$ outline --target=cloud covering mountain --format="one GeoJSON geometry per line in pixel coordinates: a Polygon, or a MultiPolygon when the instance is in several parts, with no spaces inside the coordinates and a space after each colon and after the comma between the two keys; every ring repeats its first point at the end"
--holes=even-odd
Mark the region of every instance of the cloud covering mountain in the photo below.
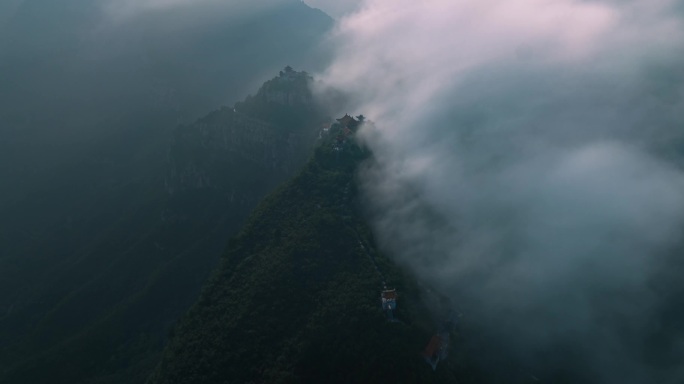
{"type": "Polygon", "coordinates": [[[326,83],[354,95],[344,109],[361,111],[375,121],[378,129],[364,133],[378,160],[364,172],[367,193],[374,209],[375,224],[385,248],[425,280],[450,293],[472,332],[471,340],[489,366],[511,360],[543,379],[573,378],[585,382],[622,383],[675,383],[684,378],[677,356],[684,354],[683,314],[676,302],[684,291],[676,275],[682,271],[681,249],[684,218],[684,174],[682,170],[684,91],[684,24],[681,9],[674,1],[572,1],[524,0],[448,1],[366,0],[361,11],[342,20],[336,33],[337,61],[325,72],[326,83]]]}

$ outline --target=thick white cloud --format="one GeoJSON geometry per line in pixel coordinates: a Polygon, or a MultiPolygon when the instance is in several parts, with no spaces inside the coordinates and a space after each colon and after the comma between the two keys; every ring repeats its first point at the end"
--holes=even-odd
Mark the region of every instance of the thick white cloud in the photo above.
{"type": "Polygon", "coordinates": [[[682,329],[666,325],[661,315],[672,304],[671,297],[681,286],[673,279],[661,278],[677,255],[684,228],[684,178],[682,156],[684,113],[684,28],[675,1],[473,0],[450,1],[366,0],[360,12],[341,20],[335,40],[339,47],[336,63],[324,75],[326,83],[349,93],[354,101],[341,109],[360,111],[374,120],[377,128],[364,134],[378,161],[366,170],[367,191],[375,206],[376,228],[385,248],[419,275],[452,294],[470,320],[532,367],[553,375],[563,364],[541,362],[539,353],[556,354],[559,348],[585,358],[562,360],[570,367],[587,368],[587,377],[610,383],[664,382],[683,378],[669,366],[659,366],[651,360],[664,360],[678,349],[645,349],[652,335],[661,332],[682,339],[682,329]]]}

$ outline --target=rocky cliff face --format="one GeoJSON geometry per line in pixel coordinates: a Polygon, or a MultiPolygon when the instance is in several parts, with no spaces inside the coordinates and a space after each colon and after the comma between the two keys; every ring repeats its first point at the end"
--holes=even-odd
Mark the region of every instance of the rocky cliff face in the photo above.
{"type": "Polygon", "coordinates": [[[287,68],[285,72],[281,72],[280,76],[265,84],[257,96],[263,98],[263,100],[269,103],[273,103],[291,107],[311,105],[313,102],[312,94],[308,91],[308,83],[312,80],[306,72],[296,72],[287,68]]]}

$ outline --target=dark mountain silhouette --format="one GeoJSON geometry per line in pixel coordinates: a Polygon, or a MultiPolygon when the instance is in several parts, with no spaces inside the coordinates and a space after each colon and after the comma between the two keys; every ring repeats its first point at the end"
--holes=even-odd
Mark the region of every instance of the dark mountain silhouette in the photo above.
{"type": "Polygon", "coordinates": [[[0,209],[21,203],[25,192],[55,188],[54,175],[62,176],[66,169],[85,163],[96,163],[97,169],[87,177],[96,177],[109,172],[101,162],[120,164],[130,158],[129,153],[150,148],[168,126],[191,122],[211,109],[237,101],[286,64],[316,70],[325,67],[327,53],[320,41],[332,25],[332,18],[295,0],[269,1],[252,11],[241,2],[202,2],[195,7],[140,13],[125,17],[113,16],[109,6],[118,2],[104,1],[68,0],[57,3],[45,0],[26,0],[4,4],[0,11],[5,11],[0,22],[0,114],[0,172],[3,194],[0,198],[0,209]]]}
{"type": "Polygon", "coordinates": [[[3,250],[0,265],[0,383],[142,382],[153,368],[173,322],[193,303],[231,234],[238,230],[249,212],[265,194],[297,171],[308,157],[324,117],[320,107],[313,103],[308,87],[311,77],[295,71],[292,78],[277,77],[265,83],[257,94],[232,107],[224,107],[189,125],[181,125],[169,133],[154,128],[114,137],[106,153],[92,148],[88,155],[96,162],[76,162],[55,167],[51,188],[27,193],[19,203],[5,206],[3,250]]]}
{"type": "Polygon", "coordinates": [[[228,104],[286,64],[314,70],[324,67],[327,53],[321,42],[333,20],[299,1],[278,1],[231,18],[224,8],[142,13],[114,19],[103,10],[104,2],[27,0],[0,4],[0,258],[0,383],[141,383],[148,379],[154,382],[289,381],[344,382],[425,382],[473,379],[476,375],[459,355],[444,361],[434,373],[420,355],[440,322],[422,302],[427,293],[377,250],[364,219],[354,177],[358,164],[369,155],[354,143],[352,129],[321,131],[321,123],[333,121],[310,95],[310,75],[287,68],[240,103],[228,104]],[[397,288],[399,305],[390,318],[379,303],[384,281],[397,288]],[[300,174],[265,200],[239,235],[226,245],[261,199],[282,182],[300,174]],[[199,119],[194,118],[217,105],[227,105],[199,119]],[[315,142],[319,147],[309,162],[315,142]],[[193,310],[178,323],[194,302],[193,310]]]}

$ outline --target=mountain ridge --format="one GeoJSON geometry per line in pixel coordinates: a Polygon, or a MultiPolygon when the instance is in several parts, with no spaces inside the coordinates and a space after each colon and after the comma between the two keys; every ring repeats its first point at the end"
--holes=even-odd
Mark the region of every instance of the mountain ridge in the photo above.
{"type": "Polygon", "coordinates": [[[330,129],[312,158],[299,174],[264,199],[254,211],[239,234],[231,240],[219,266],[205,286],[200,297],[176,328],[157,369],[147,384],[176,383],[260,382],[442,382],[459,378],[459,382],[472,383],[477,374],[466,365],[447,359],[434,373],[419,353],[436,328],[435,321],[420,297],[426,293],[414,280],[378,251],[374,244],[372,232],[365,222],[356,179],[356,169],[370,154],[339,127],[330,129]],[[385,280],[399,291],[398,322],[389,322],[383,312],[379,297],[385,280]]]}
{"type": "MultiPolygon", "coordinates": [[[[116,221],[86,223],[76,217],[52,234],[53,239],[32,245],[37,254],[31,260],[13,259],[6,255],[0,262],[20,270],[38,261],[41,247],[49,245],[62,256],[58,264],[46,259],[53,266],[43,273],[39,270],[24,278],[24,284],[31,282],[30,290],[21,291],[21,283],[6,279],[2,283],[13,289],[4,292],[11,307],[0,319],[1,360],[0,381],[11,383],[35,382],[70,383],[98,380],[105,382],[139,382],[145,379],[163,345],[168,330],[177,317],[191,304],[225,246],[226,236],[237,231],[245,218],[263,195],[293,174],[308,157],[323,114],[315,104],[308,104],[304,109],[308,115],[283,124],[259,119],[259,115],[234,112],[234,108],[224,107],[189,125],[179,125],[168,139],[164,164],[145,171],[139,181],[125,183],[115,188],[108,199],[130,199],[126,206],[110,206],[83,201],[106,214],[116,216],[116,221]],[[92,226],[93,235],[81,243],[81,226],[92,226]],[[229,131],[233,133],[219,141],[212,135],[229,131]],[[182,173],[189,168],[204,178],[182,173]]],[[[260,111],[283,111],[278,105],[257,98],[247,103],[260,111]]],[[[298,88],[292,92],[308,92],[308,88],[298,88]]]]}

